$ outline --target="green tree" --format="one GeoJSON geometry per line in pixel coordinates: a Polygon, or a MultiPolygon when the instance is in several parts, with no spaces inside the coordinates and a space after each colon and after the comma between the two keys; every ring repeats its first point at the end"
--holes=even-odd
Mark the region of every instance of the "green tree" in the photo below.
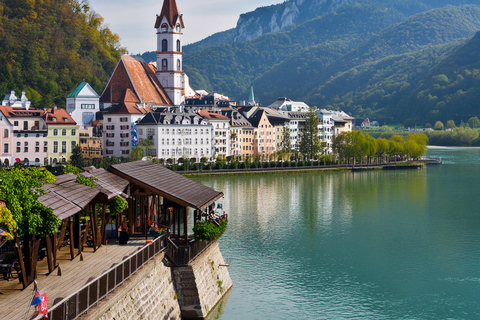
{"type": "Polygon", "coordinates": [[[449,129],[453,129],[457,126],[455,126],[455,122],[452,120],[448,120],[446,124],[446,127],[449,129]]]}
{"type": "Polygon", "coordinates": [[[434,130],[442,130],[444,129],[444,125],[441,121],[437,121],[434,126],[434,130]]]}
{"type": "Polygon", "coordinates": [[[321,139],[320,139],[318,126],[319,122],[319,117],[317,109],[310,108],[307,114],[305,122],[305,126],[303,131],[300,136],[300,152],[305,155],[312,159],[321,152],[321,139]]]}
{"type": "Polygon", "coordinates": [[[480,122],[479,118],[475,116],[476,117],[472,117],[468,119],[468,124],[470,128],[479,128],[480,126],[480,122]]]}
{"type": "Polygon", "coordinates": [[[82,149],[81,149],[80,145],[76,145],[72,150],[72,155],[70,156],[70,160],[72,165],[80,168],[84,166],[84,161],[82,153],[82,149]]]}
{"type": "Polygon", "coordinates": [[[139,160],[141,160],[144,156],[144,152],[142,147],[138,144],[137,144],[132,151],[130,155],[130,160],[134,161],[139,160]]]}
{"type": "Polygon", "coordinates": [[[285,123],[283,127],[282,137],[282,141],[280,143],[280,152],[288,158],[288,156],[291,152],[291,142],[290,129],[288,125],[288,123],[285,123]]]}

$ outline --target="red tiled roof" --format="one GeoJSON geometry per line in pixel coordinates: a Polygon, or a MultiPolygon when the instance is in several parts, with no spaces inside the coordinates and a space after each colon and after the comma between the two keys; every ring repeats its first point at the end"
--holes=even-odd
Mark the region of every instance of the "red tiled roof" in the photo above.
{"type": "Polygon", "coordinates": [[[125,93],[128,88],[132,95],[136,96],[136,100],[129,96],[128,100],[156,105],[169,106],[173,104],[164,90],[157,77],[153,66],[148,66],[145,62],[141,62],[127,55],[122,56],[116,68],[102,94],[100,101],[114,104],[124,102],[125,93]]]}
{"type": "Polygon", "coordinates": [[[164,0],[164,1],[161,13],[157,17],[155,25],[155,28],[158,29],[163,18],[164,17],[166,17],[166,19],[172,29],[175,27],[177,21],[180,20],[179,21],[183,29],[184,27],[183,19],[182,17],[179,13],[179,11],[175,0],[164,0]]]}
{"type": "Polygon", "coordinates": [[[201,110],[197,112],[200,116],[208,120],[230,120],[227,117],[217,113],[211,112],[210,112],[207,110],[201,110]]]}
{"type": "Polygon", "coordinates": [[[106,114],[147,114],[153,110],[148,106],[140,107],[136,104],[140,102],[139,101],[130,89],[126,89],[122,103],[113,106],[106,114]]]}
{"type": "Polygon", "coordinates": [[[0,110],[4,115],[4,116],[8,118],[15,117],[21,117],[38,116],[42,116],[42,115],[44,111],[43,110],[39,110],[31,109],[27,110],[21,107],[1,106],[0,105],[0,110]]]}
{"type": "Polygon", "coordinates": [[[42,116],[47,124],[51,124],[56,125],[54,124],[71,125],[76,125],[76,123],[73,119],[68,113],[65,109],[59,108],[55,106],[55,107],[44,111],[43,115],[42,116]]]}

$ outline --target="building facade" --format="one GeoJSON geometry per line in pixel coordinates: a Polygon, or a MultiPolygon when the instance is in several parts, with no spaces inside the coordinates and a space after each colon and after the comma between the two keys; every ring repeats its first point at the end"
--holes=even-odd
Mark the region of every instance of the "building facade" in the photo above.
{"type": "Polygon", "coordinates": [[[92,122],[96,120],[96,115],[100,110],[100,105],[99,96],[91,86],[87,82],[82,82],[71,92],[69,94],[66,99],[66,110],[79,127],[81,129],[85,129],[92,126],[92,122]]]}

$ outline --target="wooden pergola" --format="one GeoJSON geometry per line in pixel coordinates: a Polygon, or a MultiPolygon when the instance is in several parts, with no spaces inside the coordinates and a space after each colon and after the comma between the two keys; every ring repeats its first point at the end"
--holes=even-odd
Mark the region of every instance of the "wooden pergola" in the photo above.
{"type": "Polygon", "coordinates": [[[196,210],[193,219],[193,225],[200,217],[200,213],[216,200],[223,196],[222,192],[216,191],[206,186],[187,178],[160,165],[147,161],[136,161],[109,166],[108,170],[117,176],[129,181],[127,192],[128,196],[129,206],[127,217],[130,233],[135,236],[148,236],[148,229],[152,221],[169,229],[171,239],[178,243],[189,244],[189,208],[196,210]]]}

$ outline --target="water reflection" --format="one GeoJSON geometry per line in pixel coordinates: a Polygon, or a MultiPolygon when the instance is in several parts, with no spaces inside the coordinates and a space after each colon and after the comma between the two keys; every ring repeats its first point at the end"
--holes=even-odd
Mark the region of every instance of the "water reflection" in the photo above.
{"type": "Polygon", "coordinates": [[[475,319],[480,315],[476,302],[480,296],[480,282],[470,279],[480,279],[480,234],[477,229],[480,224],[480,216],[476,202],[476,183],[474,178],[480,176],[480,162],[471,166],[441,166],[418,170],[393,171],[301,173],[208,177],[198,177],[194,179],[225,193],[224,205],[229,217],[229,227],[220,241],[221,251],[230,263],[229,269],[234,286],[222,319],[475,319]]]}

